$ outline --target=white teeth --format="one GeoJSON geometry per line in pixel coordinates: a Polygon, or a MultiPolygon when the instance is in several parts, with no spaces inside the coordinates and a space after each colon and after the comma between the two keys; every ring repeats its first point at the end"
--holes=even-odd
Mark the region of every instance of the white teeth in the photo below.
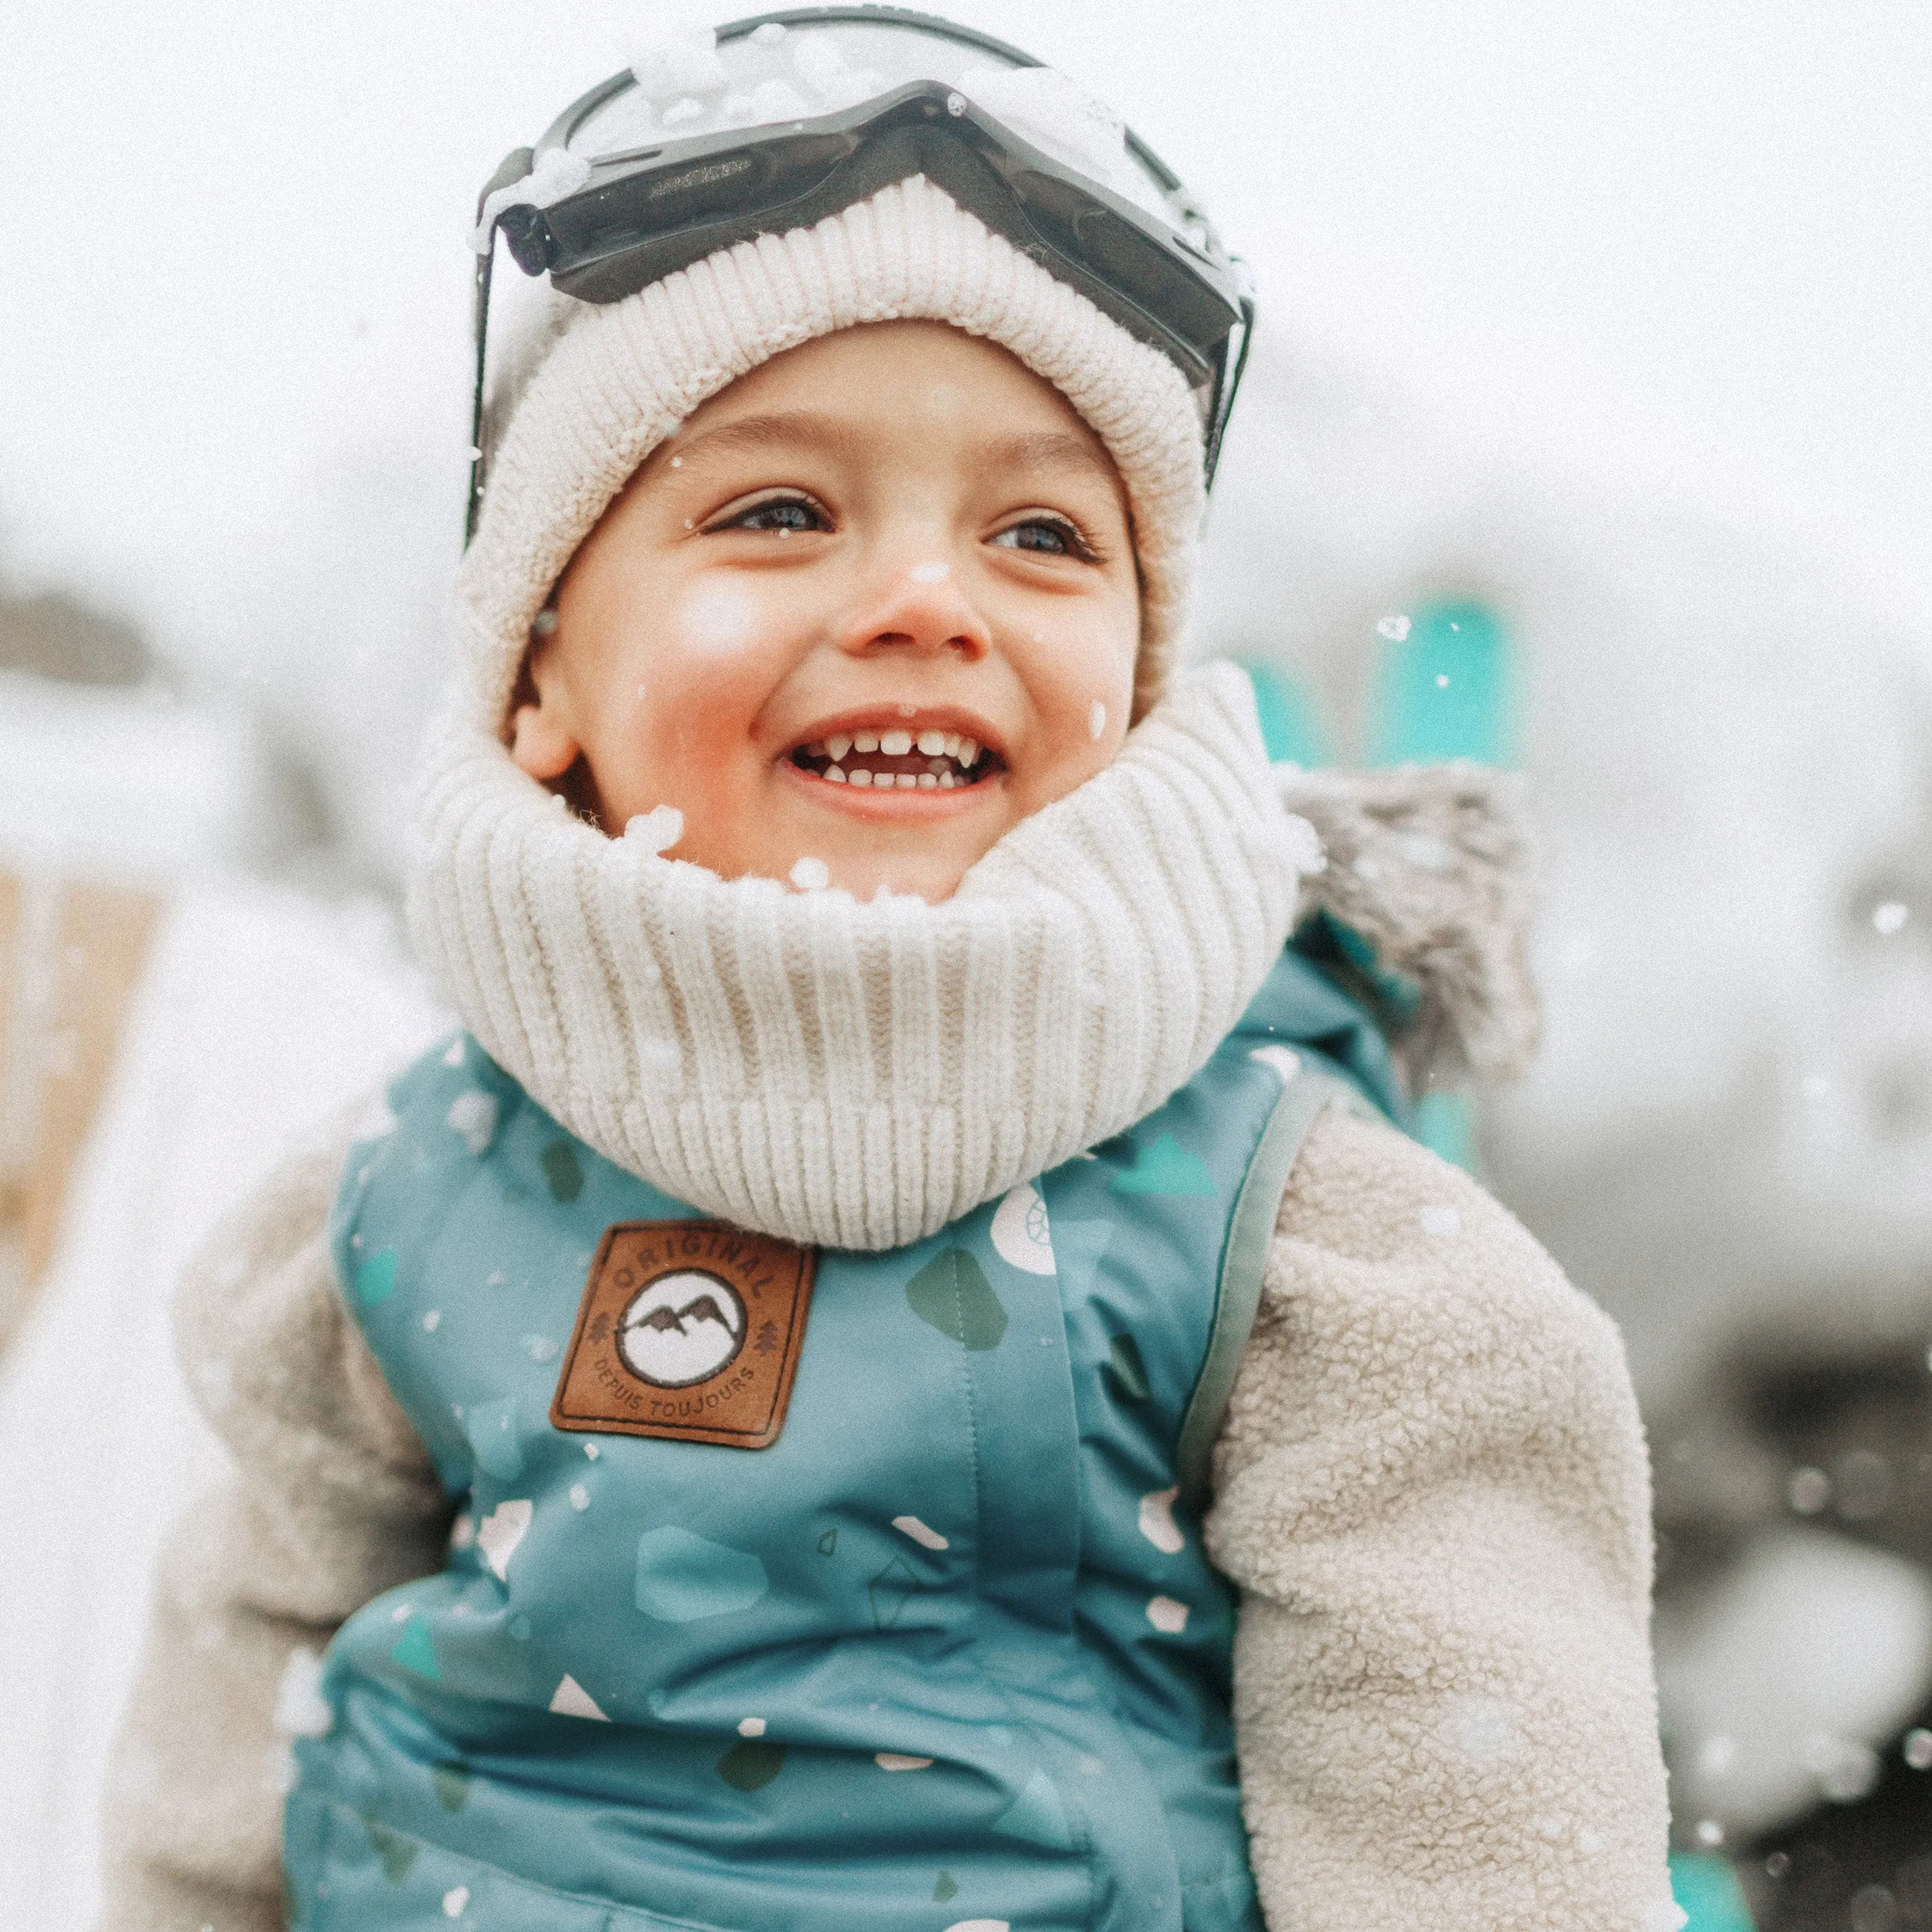
{"type": "Polygon", "coordinates": [[[961,765],[970,770],[976,762],[980,753],[981,748],[978,742],[971,738],[962,735],[957,752],[954,754],[961,765]]]}
{"type": "Polygon", "coordinates": [[[896,782],[897,788],[907,789],[916,788],[918,782],[917,775],[911,773],[902,773],[896,775],[896,782]]]}
{"type": "Polygon", "coordinates": [[[956,788],[957,782],[952,773],[949,770],[940,774],[936,781],[937,788],[944,789],[956,788]]]}
{"type": "Polygon", "coordinates": [[[879,741],[879,748],[884,755],[894,757],[907,755],[912,749],[913,740],[911,733],[901,729],[894,729],[882,734],[879,741]]]}
{"type": "Polygon", "coordinates": [[[917,784],[920,789],[937,789],[938,781],[937,777],[930,772],[917,775],[917,784]]]}
{"type": "Polygon", "coordinates": [[[930,728],[920,732],[917,739],[917,747],[921,753],[930,757],[942,754],[945,750],[945,733],[937,730],[930,728]]]}
{"type": "Polygon", "coordinates": [[[960,734],[955,732],[944,733],[942,749],[944,754],[948,757],[956,757],[961,741],[960,734]]]}
{"type": "Polygon", "coordinates": [[[845,736],[835,736],[825,741],[826,753],[835,763],[842,760],[852,746],[852,738],[845,736]]]}
{"type": "Polygon", "coordinates": [[[853,747],[862,753],[871,753],[879,750],[879,740],[878,735],[872,733],[861,732],[854,735],[853,747]]]}
{"type": "Polygon", "coordinates": [[[864,787],[871,786],[873,782],[873,774],[869,769],[860,767],[853,770],[849,775],[849,784],[857,787],[864,787]]]}
{"type": "Polygon", "coordinates": [[[828,782],[843,784],[848,782],[847,774],[839,765],[831,765],[823,775],[828,782]]]}

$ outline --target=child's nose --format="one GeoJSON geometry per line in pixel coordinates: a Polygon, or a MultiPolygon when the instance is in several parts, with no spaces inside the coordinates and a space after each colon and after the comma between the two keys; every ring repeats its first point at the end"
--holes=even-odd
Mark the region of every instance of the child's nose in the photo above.
{"type": "Polygon", "coordinates": [[[969,662],[983,658],[992,648],[992,630],[947,560],[936,554],[899,557],[884,566],[869,588],[872,593],[847,631],[843,648],[853,655],[869,655],[890,650],[906,650],[930,655],[952,651],[969,662]]]}

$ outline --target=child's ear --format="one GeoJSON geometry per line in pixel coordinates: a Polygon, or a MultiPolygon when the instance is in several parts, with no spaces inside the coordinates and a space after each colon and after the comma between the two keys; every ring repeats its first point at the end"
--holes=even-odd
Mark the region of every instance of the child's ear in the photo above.
{"type": "Polygon", "coordinates": [[[566,689],[556,651],[555,623],[536,634],[518,682],[513,703],[510,751],[513,760],[526,774],[547,784],[563,777],[582,755],[582,747],[573,726],[566,689]]]}

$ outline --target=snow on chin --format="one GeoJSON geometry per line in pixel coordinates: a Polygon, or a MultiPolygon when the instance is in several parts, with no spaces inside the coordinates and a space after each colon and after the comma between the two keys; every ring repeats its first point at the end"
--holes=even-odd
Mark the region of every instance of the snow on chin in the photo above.
{"type": "Polygon", "coordinates": [[[667,804],[658,804],[649,812],[633,816],[625,825],[625,840],[643,845],[647,849],[659,855],[675,846],[683,836],[684,818],[681,810],[667,804]]]}
{"type": "Polygon", "coordinates": [[[760,608],[755,598],[742,587],[729,583],[719,582],[700,585],[685,601],[679,618],[679,634],[688,648],[703,655],[722,655],[743,651],[755,640],[760,608]]]}
{"type": "Polygon", "coordinates": [[[1097,742],[1102,738],[1105,732],[1107,718],[1107,706],[1097,699],[1091,703],[1089,716],[1089,730],[1090,739],[1097,742]]]}

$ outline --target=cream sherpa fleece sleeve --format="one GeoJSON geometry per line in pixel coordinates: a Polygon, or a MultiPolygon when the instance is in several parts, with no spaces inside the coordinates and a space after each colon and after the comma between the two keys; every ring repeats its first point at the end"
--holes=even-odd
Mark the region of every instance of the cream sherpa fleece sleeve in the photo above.
{"type": "Polygon", "coordinates": [[[1207,1547],[1243,1594],[1234,1663],[1237,1747],[1253,1863],[1270,1932],[1664,1932],[1679,1923],[1665,1876],[1666,1806],[1648,1641],[1651,1549],[1646,1454],[1617,1335],[1509,1215],[1469,1179],[1388,1128],[1332,1109],[1310,1134],[1282,1202],[1259,1313],[1219,1440],[1207,1547]]]}
{"type": "Polygon", "coordinates": [[[216,1235],[185,1280],[177,1310],[178,1345],[190,1383],[233,1455],[237,1474],[193,1508],[172,1532],[159,1566],[147,1646],[124,1726],[107,1811],[103,1932],[270,1932],[284,1923],[280,1855],[289,1741],[317,1707],[315,1666],[335,1627],[374,1595],[440,1566],[451,1513],[425,1450],[389,1390],[337,1291],[325,1226],[341,1170],[346,1134],[281,1170],[216,1235]]]}

